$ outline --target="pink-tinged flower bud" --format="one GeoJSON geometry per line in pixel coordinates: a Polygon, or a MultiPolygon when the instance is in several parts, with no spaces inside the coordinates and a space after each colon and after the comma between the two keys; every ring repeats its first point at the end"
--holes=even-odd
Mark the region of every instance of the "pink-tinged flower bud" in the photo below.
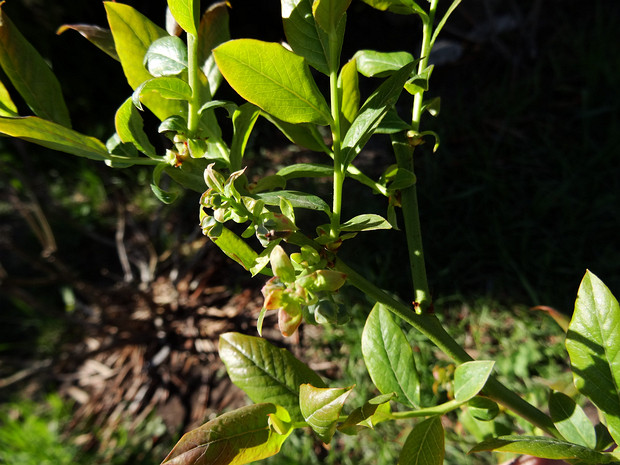
{"type": "Polygon", "coordinates": [[[297,329],[300,325],[303,319],[301,309],[299,305],[295,303],[290,303],[285,307],[280,309],[278,315],[278,326],[283,336],[288,337],[294,334],[297,329]]]}
{"type": "Polygon", "coordinates": [[[264,302],[263,307],[268,310],[275,310],[280,308],[284,306],[283,297],[284,292],[284,288],[280,285],[276,284],[274,277],[265,284],[261,290],[264,297],[264,302]]]}
{"type": "Polygon", "coordinates": [[[272,270],[277,277],[283,282],[290,283],[295,281],[295,271],[290,259],[282,247],[276,244],[270,255],[270,262],[272,270]]]}

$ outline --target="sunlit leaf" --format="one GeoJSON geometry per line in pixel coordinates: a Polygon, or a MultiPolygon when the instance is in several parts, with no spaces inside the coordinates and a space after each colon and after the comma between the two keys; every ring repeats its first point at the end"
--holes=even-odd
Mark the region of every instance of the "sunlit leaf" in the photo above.
{"type": "Polygon", "coordinates": [[[377,302],[367,319],[362,335],[362,351],[367,368],[375,386],[384,394],[395,393],[399,402],[409,406],[420,406],[420,390],[419,379],[412,350],[402,330],[392,317],[389,311],[377,302]]]}
{"type": "MultiPolygon", "coordinates": [[[[125,75],[130,85],[135,91],[143,82],[153,78],[144,66],[144,57],[152,42],[159,38],[168,36],[167,32],[155,24],[132,7],[122,3],[108,1],[104,3],[110,28],[114,39],[115,47],[125,75]]],[[[186,116],[187,111],[186,106],[179,102],[161,98],[157,95],[146,95],[142,101],[159,119],[163,120],[172,115],[186,116]]]]}
{"type": "Polygon", "coordinates": [[[44,146],[51,149],[95,160],[107,160],[110,156],[104,144],[97,139],[80,133],[64,126],[38,117],[32,117],[14,118],[0,117],[0,133],[15,137],[44,146]]]}
{"type": "Polygon", "coordinates": [[[491,361],[471,361],[459,365],[455,371],[454,382],[454,397],[457,402],[465,402],[471,399],[479,393],[484,387],[491,373],[495,362],[491,361]]]}
{"type": "Polygon", "coordinates": [[[25,38],[4,12],[0,2],[0,65],[11,82],[35,115],[66,127],[71,127],[69,113],[64,100],[59,82],[50,67],[36,50],[25,38]]]}
{"type": "Polygon", "coordinates": [[[361,214],[341,224],[340,229],[347,232],[356,231],[366,231],[382,229],[391,229],[392,227],[389,222],[379,215],[373,214],[361,214]]]}
{"type": "Polygon", "coordinates": [[[359,73],[367,77],[385,77],[390,75],[397,71],[407,64],[414,61],[413,56],[407,52],[380,52],[372,50],[359,50],[354,55],[359,73]]]}
{"type": "Polygon", "coordinates": [[[115,117],[115,125],[117,133],[122,142],[134,144],[138,150],[151,156],[155,156],[155,149],[150,142],[143,129],[143,120],[133,103],[132,98],[128,98],[117,111],[115,117]]]}
{"type": "Polygon", "coordinates": [[[551,394],[549,402],[549,409],[551,417],[556,427],[565,439],[576,444],[593,449],[596,447],[597,442],[595,428],[581,407],[575,403],[573,399],[562,393],[556,392],[551,394]]]}
{"type": "Polygon", "coordinates": [[[334,30],[344,15],[352,0],[316,0],[313,2],[312,9],[313,15],[317,24],[325,31],[329,33],[334,30]]]}
{"type": "Polygon", "coordinates": [[[230,148],[230,158],[231,170],[235,171],[241,169],[242,165],[242,159],[252,130],[260,113],[259,108],[254,105],[249,103],[245,103],[235,110],[232,118],[233,122],[234,132],[230,148]]]}
{"type": "Polygon", "coordinates": [[[110,30],[98,26],[81,24],[67,24],[62,26],[57,30],[57,34],[61,34],[68,30],[75,30],[105,53],[115,60],[120,61],[118,54],[117,54],[112,34],[110,30]]]}
{"type": "Polygon", "coordinates": [[[264,403],[242,407],[238,409],[224,414],[187,433],[182,437],[162,463],[162,465],[241,465],[269,457],[279,452],[281,446],[293,429],[284,434],[280,434],[270,426],[270,415],[280,419],[287,417],[284,408],[268,403],[264,403]]]}
{"type": "Polygon", "coordinates": [[[357,115],[359,110],[360,100],[360,94],[357,69],[357,63],[355,58],[344,65],[341,70],[338,81],[338,84],[342,94],[342,106],[341,111],[345,121],[343,122],[345,123],[341,129],[343,133],[346,133],[357,115]]]}
{"type": "Polygon", "coordinates": [[[414,95],[421,92],[427,91],[429,88],[429,83],[430,77],[434,68],[434,65],[431,65],[421,72],[421,73],[414,76],[407,81],[404,86],[405,90],[411,94],[414,95]]]}
{"type": "Polygon", "coordinates": [[[184,101],[191,99],[192,92],[188,83],[176,77],[159,77],[150,79],[141,84],[134,92],[132,96],[133,103],[138,109],[142,109],[141,101],[146,100],[154,94],[163,99],[183,100],[184,101]]]}
{"type": "Polygon", "coordinates": [[[568,460],[575,459],[587,464],[603,464],[613,462],[614,458],[611,454],[600,453],[579,445],[549,437],[527,436],[517,436],[509,435],[487,440],[479,444],[469,451],[471,453],[485,451],[500,451],[531,455],[542,458],[560,460],[568,460]]]}
{"type": "Polygon", "coordinates": [[[222,76],[218,69],[213,56],[211,52],[213,48],[230,39],[228,6],[225,1],[211,5],[203,15],[199,26],[198,35],[198,62],[209,83],[210,96],[213,96],[218,88],[222,80],[222,76]]]}
{"type": "Polygon", "coordinates": [[[601,280],[588,270],[582,280],[575,304],[575,308],[566,339],[566,345],[570,358],[574,383],[578,390],[592,401],[604,415],[610,433],[617,443],[620,443],[620,330],[620,307],[618,302],[601,280]]]}
{"type": "Polygon", "coordinates": [[[156,40],[151,44],[145,56],[145,65],[151,75],[155,77],[178,75],[187,68],[187,48],[185,44],[179,37],[173,36],[167,36],[156,40]]]}
{"type": "Polygon", "coordinates": [[[372,94],[359,111],[358,115],[347,132],[343,142],[343,148],[342,152],[345,162],[345,166],[352,162],[372,135],[389,109],[394,105],[398,98],[406,81],[414,67],[414,63],[410,63],[402,68],[391,76],[372,94]]]}
{"type": "Polygon", "coordinates": [[[327,34],[315,21],[312,12],[312,0],[281,0],[283,24],[285,34],[288,42],[291,47],[298,55],[302,56],[307,60],[308,64],[324,74],[329,75],[329,40],[327,34]]]}
{"type": "Polygon", "coordinates": [[[258,193],[256,197],[264,201],[266,205],[279,206],[280,204],[280,199],[283,197],[287,199],[295,208],[301,208],[313,210],[323,211],[329,214],[331,210],[328,204],[318,196],[296,191],[285,190],[281,191],[258,193]]]}
{"type": "Polygon", "coordinates": [[[300,387],[300,408],[305,421],[311,426],[313,430],[324,443],[329,443],[336,429],[337,423],[340,413],[347,398],[351,392],[352,387],[344,388],[319,388],[315,387],[310,384],[302,384],[300,387]]]}
{"type": "Polygon", "coordinates": [[[417,14],[428,21],[428,15],[414,0],[363,0],[364,2],[377,9],[383,11],[389,10],[394,13],[401,14],[417,14]]]}
{"type": "Polygon", "coordinates": [[[183,30],[195,36],[197,35],[197,27],[199,14],[200,2],[199,0],[168,0],[168,6],[172,14],[183,30]]]}
{"type": "Polygon", "coordinates": [[[435,416],[416,424],[407,438],[399,456],[398,465],[442,465],[445,453],[444,440],[444,432],[440,416],[435,416]]]}
{"type": "Polygon", "coordinates": [[[297,359],[288,350],[277,348],[264,339],[236,333],[225,333],[220,336],[219,351],[221,358],[224,362],[231,380],[238,386],[255,402],[272,402],[283,406],[295,421],[303,420],[299,405],[299,385],[308,383],[318,387],[325,387],[324,383],[319,376],[306,365],[297,359]]]}
{"type": "Polygon", "coordinates": [[[9,93],[4,84],[0,80],[0,116],[13,117],[18,116],[17,108],[11,98],[9,93]]]}
{"type": "Polygon", "coordinates": [[[391,419],[391,412],[390,401],[395,397],[395,393],[379,395],[368,401],[360,407],[352,411],[343,423],[338,426],[338,430],[346,434],[356,435],[361,429],[368,428],[372,428],[379,423],[391,419]]]}
{"type": "Polygon", "coordinates": [[[230,230],[224,227],[221,232],[217,237],[212,237],[211,239],[227,256],[243,266],[245,270],[250,270],[254,263],[258,254],[243,240],[230,230]]]}
{"type": "Polygon", "coordinates": [[[277,174],[287,179],[291,179],[305,177],[329,177],[333,175],[333,167],[328,165],[315,164],[309,163],[299,163],[286,166],[278,171],[277,174]]]}
{"type": "Polygon", "coordinates": [[[219,46],[213,51],[218,67],[230,85],[245,99],[278,118],[289,123],[300,123],[309,122],[326,125],[330,120],[330,112],[326,102],[313,79],[304,59],[285,49],[282,45],[250,39],[240,39],[227,42],[219,46]]]}

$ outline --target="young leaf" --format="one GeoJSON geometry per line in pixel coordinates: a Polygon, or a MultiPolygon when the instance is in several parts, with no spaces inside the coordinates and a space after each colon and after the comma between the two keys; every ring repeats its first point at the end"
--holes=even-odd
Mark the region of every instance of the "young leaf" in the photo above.
{"type": "Polygon", "coordinates": [[[417,3],[412,0],[362,0],[366,3],[376,9],[383,11],[388,10],[394,13],[401,14],[417,14],[422,18],[428,22],[428,15],[417,3]]]}
{"type": "Polygon", "coordinates": [[[395,103],[401,92],[404,84],[410,75],[414,67],[414,63],[409,63],[386,80],[369,98],[364,104],[355,120],[354,120],[343,141],[343,157],[346,166],[352,162],[376,129],[387,112],[395,103]]]}
{"type": "Polygon", "coordinates": [[[187,48],[185,44],[179,37],[173,36],[167,36],[156,40],[151,44],[145,56],[144,63],[150,74],[155,77],[168,76],[174,76],[179,74],[187,68],[187,48]]]}
{"type": "Polygon", "coordinates": [[[241,105],[232,115],[234,131],[230,149],[230,160],[231,170],[234,171],[241,169],[242,164],[242,160],[249,137],[260,112],[259,108],[249,103],[241,105]]]}
{"type": "Polygon", "coordinates": [[[571,363],[574,383],[578,390],[592,401],[604,415],[610,433],[617,443],[620,443],[620,331],[620,308],[618,302],[601,280],[588,270],[581,283],[575,305],[575,310],[567,333],[566,344],[571,363]]]}
{"type": "Polygon", "coordinates": [[[19,116],[17,108],[10,96],[10,95],[4,84],[0,80],[0,116],[10,117],[14,117],[19,116]]]}
{"type": "Polygon", "coordinates": [[[340,230],[349,232],[354,231],[366,231],[382,229],[391,229],[392,227],[389,222],[380,216],[375,214],[361,214],[341,224],[340,230]]]}
{"type": "Polygon", "coordinates": [[[276,206],[280,206],[280,198],[284,197],[291,203],[294,208],[301,208],[326,212],[328,214],[331,212],[330,208],[324,200],[314,195],[303,192],[284,190],[285,191],[280,191],[261,193],[256,195],[257,198],[263,200],[267,205],[276,206]]]}
{"type": "Polygon", "coordinates": [[[245,270],[250,270],[256,260],[257,254],[248,244],[227,228],[223,227],[220,233],[217,237],[211,237],[211,240],[229,257],[241,265],[245,270]]]}
{"type": "Polygon", "coordinates": [[[459,365],[455,371],[454,382],[454,396],[456,401],[461,402],[465,402],[471,399],[479,393],[484,387],[490,375],[494,365],[494,361],[471,361],[459,365]]]}
{"type": "Polygon", "coordinates": [[[62,26],[55,32],[59,35],[70,29],[76,31],[101,50],[117,61],[120,61],[114,44],[114,40],[111,32],[109,29],[105,29],[98,26],[79,24],[75,24],[69,25],[67,24],[62,26]]]}
{"type": "Polygon", "coordinates": [[[238,386],[255,402],[271,402],[284,406],[295,422],[303,420],[299,405],[299,385],[308,383],[318,387],[325,387],[324,383],[320,377],[306,365],[299,361],[288,350],[277,348],[264,339],[235,333],[225,333],[220,336],[219,353],[226,366],[229,375],[234,384],[238,386]]]}
{"type": "Polygon", "coordinates": [[[360,94],[356,59],[354,58],[344,65],[341,70],[338,81],[338,85],[342,93],[342,106],[341,111],[344,118],[345,125],[342,128],[342,132],[346,133],[357,115],[359,110],[360,98],[360,94]]]}
{"type": "Polygon", "coordinates": [[[203,15],[199,26],[198,37],[198,62],[209,83],[210,96],[213,96],[221,84],[222,76],[217,67],[215,61],[211,52],[213,48],[230,39],[228,6],[225,1],[211,5],[203,15]]]}
{"type": "Polygon", "coordinates": [[[132,98],[128,98],[117,111],[115,117],[115,125],[117,133],[123,143],[133,143],[137,149],[151,157],[155,156],[155,149],[150,142],[143,129],[143,122],[142,118],[132,102],[132,98]]]}
{"type": "Polygon", "coordinates": [[[252,39],[239,39],[224,43],[213,51],[217,65],[231,87],[245,99],[278,118],[289,123],[305,123],[328,124],[331,118],[329,108],[312,77],[304,59],[289,51],[279,44],[260,41],[252,39]]]}
{"type": "Polygon", "coordinates": [[[314,0],[312,7],[312,11],[316,22],[322,29],[328,33],[335,31],[337,25],[344,15],[352,0],[314,0]]]}
{"type": "Polygon", "coordinates": [[[242,407],[238,409],[224,414],[187,433],[183,436],[164,460],[161,465],[242,465],[275,455],[292,430],[280,435],[270,425],[270,416],[275,416],[280,420],[287,417],[285,410],[281,407],[267,403],[242,407]]]}
{"type": "Polygon", "coordinates": [[[469,453],[484,451],[501,451],[514,453],[531,455],[542,458],[560,460],[577,460],[587,464],[606,464],[614,461],[613,455],[597,452],[579,445],[548,437],[528,436],[518,436],[508,435],[484,441],[471,449],[469,453]]]}
{"type": "Polygon", "coordinates": [[[397,400],[405,405],[417,407],[420,402],[420,390],[419,379],[412,350],[401,328],[394,321],[389,311],[377,302],[367,319],[362,335],[362,351],[367,368],[375,386],[384,394],[397,393],[397,400]]]}
{"type": "Polygon", "coordinates": [[[407,52],[379,52],[372,50],[359,50],[354,55],[359,73],[367,77],[387,77],[400,69],[407,64],[414,61],[413,56],[407,52]]]}
{"type": "Polygon", "coordinates": [[[412,95],[425,91],[429,90],[429,83],[430,77],[434,68],[434,64],[424,69],[421,74],[417,74],[407,81],[404,86],[405,90],[412,95]]]}
{"type": "Polygon", "coordinates": [[[87,136],[64,126],[47,120],[36,117],[10,118],[0,117],[0,133],[15,137],[44,146],[51,149],[99,161],[109,159],[110,155],[102,142],[95,138],[87,136]]]}
{"type": "Polygon", "coordinates": [[[325,143],[321,135],[318,131],[316,126],[311,124],[293,124],[283,121],[264,112],[260,114],[276,126],[291,142],[307,149],[318,152],[330,153],[330,150],[325,143]]]}
{"type": "Polygon", "coordinates": [[[312,0],[281,0],[283,24],[284,30],[288,43],[295,52],[306,59],[309,65],[313,67],[325,75],[329,75],[329,40],[327,34],[315,21],[312,12],[312,0]]]}
{"type": "Polygon", "coordinates": [[[142,110],[141,100],[147,100],[151,93],[155,93],[161,98],[165,99],[182,100],[186,101],[191,98],[192,92],[188,83],[176,77],[159,77],[150,79],[142,83],[134,92],[132,96],[133,103],[138,109],[142,110]]]}
{"type": "Polygon", "coordinates": [[[362,406],[352,411],[343,423],[338,426],[338,430],[346,434],[356,435],[362,428],[369,428],[373,429],[376,424],[391,418],[391,412],[390,401],[395,397],[395,393],[383,394],[368,401],[362,406]]]}
{"type": "Polygon", "coordinates": [[[200,0],[168,0],[168,6],[173,16],[182,29],[195,36],[197,35],[197,27],[199,15],[200,0]]]}
{"type": "Polygon", "coordinates": [[[289,165],[281,169],[277,173],[278,175],[283,177],[287,180],[305,177],[331,177],[333,174],[333,167],[328,165],[315,164],[311,163],[300,163],[289,165]]]}
{"type": "Polygon", "coordinates": [[[398,465],[442,465],[445,453],[444,442],[444,432],[440,416],[434,416],[423,421],[415,426],[407,438],[399,456],[398,465]]]}
{"type": "Polygon", "coordinates": [[[300,408],[305,420],[324,443],[329,443],[336,429],[338,419],[344,403],[349,395],[352,391],[352,387],[344,388],[317,388],[309,384],[302,384],[300,387],[300,408]]]}
{"type": "Polygon", "coordinates": [[[151,183],[151,189],[157,198],[162,202],[166,204],[170,204],[174,202],[178,196],[178,193],[166,191],[159,187],[161,176],[163,172],[166,165],[164,164],[160,164],[155,167],[153,174],[153,183],[151,183]]]}
{"type": "Polygon", "coordinates": [[[577,405],[573,399],[562,393],[556,392],[551,394],[549,402],[549,411],[555,426],[565,439],[573,443],[578,444],[591,449],[595,449],[597,442],[595,428],[581,407],[577,405]]]}
{"type": "Polygon", "coordinates": [[[0,65],[15,88],[24,99],[26,103],[35,114],[40,117],[67,127],[71,126],[69,113],[64,100],[59,82],[53,72],[43,58],[25,38],[4,12],[0,3],[0,65]]]}
{"type": "MultiPolygon", "coordinates": [[[[153,78],[143,64],[145,55],[152,42],[159,38],[168,36],[167,32],[156,25],[132,7],[121,3],[106,1],[104,3],[110,28],[114,39],[115,47],[125,75],[130,86],[135,90],[145,81],[153,78]]],[[[186,105],[170,100],[162,99],[157,95],[146,95],[142,101],[161,121],[172,115],[186,116],[186,105]]]]}

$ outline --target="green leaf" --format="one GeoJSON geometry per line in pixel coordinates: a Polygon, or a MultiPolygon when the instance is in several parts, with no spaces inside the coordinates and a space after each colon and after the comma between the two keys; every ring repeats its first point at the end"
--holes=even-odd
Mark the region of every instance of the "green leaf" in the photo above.
{"type": "Polygon", "coordinates": [[[522,454],[526,454],[541,458],[561,460],[568,460],[575,459],[587,464],[603,464],[613,462],[614,459],[612,455],[597,452],[579,445],[574,444],[549,437],[527,436],[518,436],[508,435],[484,441],[473,448],[469,453],[484,451],[501,451],[522,454]]]}
{"type": "Polygon", "coordinates": [[[323,152],[328,153],[331,151],[324,142],[322,137],[315,126],[310,124],[293,124],[283,121],[268,114],[262,111],[261,115],[276,126],[291,142],[298,145],[317,152],[323,152]]]}
{"type": "Polygon", "coordinates": [[[26,117],[14,118],[0,117],[0,133],[15,137],[44,146],[51,149],[99,161],[111,158],[105,146],[100,140],[85,135],[59,124],[43,119],[36,117],[26,117]]]}
{"type": "MultiPolygon", "coordinates": [[[[125,75],[130,85],[135,91],[143,82],[153,78],[143,64],[146,53],[152,42],[159,38],[168,36],[167,32],[156,25],[132,7],[121,3],[106,1],[104,3],[110,28],[114,39],[115,47],[125,75]]],[[[157,95],[145,95],[142,101],[159,119],[163,120],[172,115],[180,115],[186,117],[187,110],[185,105],[175,101],[162,99],[157,95]]]]}
{"type": "Polygon", "coordinates": [[[286,198],[291,203],[294,208],[301,208],[326,212],[328,215],[331,211],[329,205],[323,200],[317,196],[297,191],[284,190],[280,191],[261,193],[256,195],[256,198],[263,200],[266,205],[276,206],[280,206],[280,198],[286,198]]]}
{"type": "Polygon", "coordinates": [[[609,431],[616,443],[620,443],[620,330],[620,308],[618,302],[601,280],[588,270],[581,283],[575,305],[575,310],[567,333],[566,344],[571,363],[574,383],[578,390],[592,401],[604,415],[609,431]]]}
{"type": "Polygon", "coordinates": [[[230,159],[231,171],[235,171],[241,169],[243,156],[252,130],[260,113],[259,108],[249,103],[245,103],[235,110],[232,118],[233,122],[234,132],[230,148],[230,159]]]}
{"type": "Polygon", "coordinates": [[[454,0],[442,18],[439,22],[435,27],[430,43],[432,48],[439,34],[443,28],[446,22],[449,17],[458,6],[462,0],[454,0]]]}
{"type": "Polygon", "coordinates": [[[289,123],[305,123],[328,124],[331,118],[329,108],[312,77],[304,59],[285,49],[282,45],[250,39],[239,39],[224,43],[213,51],[219,69],[233,89],[245,99],[278,118],[289,123]]]}
{"type": "Polygon", "coordinates": [[[360,94],[356,60],[354,58],[343,66],[338,79],[338,85],[342,93],[342,106],[341,111],[346,123],[341,129],[343,133],[346,133],[357,115],[359,110],[360,98],[360,94]]]}
{"type": "Polygon", "coordinates": [[[549,402],[549,409],[551,417],[556,427],[565,439],[573,443],[581,445],[592,449],[596,448],[597,442],[595,428],[581,407],[577,405],[573,399],[562,393],[556,392],[551,394],[549,402]]]}
{"type": "Polygon", "coordinates": [[[283,24],[284,30],[288,43],[295,52],[306,59],[309,65],[313,67],[325,75],[329,75],[329,39],[327,34],[315,21],[312,12],[312,0],[281,0],[283,24]]]}
{"type": "Polygon", "coordinates": [[[369,98],[364,104],[355,120],[354,120],[343,141],[343,157],[346,166],[352,162],[376,129],[387,112],[397,100],[402,90],[404,84],[408,78],[415,65],[414,63],[409,63],[386,80],[369,98]]]}
{"type": "Polygon", "coordinates": [[[376,134],[393,134],[411,129],[411,125],[401,119],[397,112],[395,108],[391,108],[393,109],[389,109],[387,113],[378,126],[375,131],[376,134]]]}
{"type": "Polygon", "coordinates": [[[177,183],[184,187],[199,193],[203,193],[205,190],[204,171],[208,161],[204,159],[185,159],[180,167],[176,167],[167,165],[165,169],[166,173],[177,183]]]}
{"type": "Polygon", "coordinates": [[[391,229],[392,227],[389,222],[379,215],[373,214],[361,214],[341,224],[340,229],[342,231],[366,231],[382,229],[391,229]]]}
{"type": "Polygon", "coordinates": [[[270,416],[274,415],[280,419],[287,416],[283,408],[269,403],[246,406],[224,414],[187,433],[182,437],[162,463],[162,465],[240,465],[263,459],[278,453],[282,444],[293,429],[284,434],[278,434],[270,425],[270,416]]]}
{"type": "Polygon", "coordinates": [[[440,416],[434,416],[416,424],[406,440],[399,457],[398,465],[443,465],[445,451],[444,444],[444,432],[440,416]]]}
{"type": "Polygon", "coordinates": [[[333,174],[333,167],[328,165],[315,164],[311,163],[299,163],[295,164],[289,165],[281,169],[277,172],[278,175],[283,177],[287,180],[292,179],[306,177],[331,177],[333,174]]]}
{"type": "Polygon", "coordinates": [[[337,429],[346,434],[356,435],[361,429],[368,428],[373,429],[376,424],[391,419],[391,412],[390,401],[395,397],[395,393],[391,393],[378,396],[368,401],[362,406],[352,411],[346,419],[337,429]]]}
{"type": "Polygon", "coordinates": [[[351,0],[316,0],[313,2],[312,9],[313,15],[317,24],[325,31],[329,33],[335,30],[339,22],[343,17],[351,2],[351,0]]]}
{"type": "Polygon", "coordinates": [[[394,13],[401,14],[417,14],[428,22],[428,16],[424,10],[415,2],[412,0],[362,0],[367,4],[381,11],[385,11],[388,10],[394,13]]]}
{"type": "Polygon", "coordinates": [[[0,116],[10,117],[14,117],[19,116],[17,108],[11,98],[9,93],[4,84],[0,80],[0,116]]]}
{"type": "Polygon", "coordinates": [[[132,98],[128,98],[117,111],[115,117],[115,125],[117,133],[123,143],[133,143],[138,150],[152,157],[155,156],[155,149],[150,142],[143,129],[143,122],[142,118],[132,102],[132,98]]]}
{"type": "Polygon", "coordinates": [[[499,407],[497,403],[486,397],[476,396],[467,403],[467,411],[474,419],[485,422],[495,419],[499,413],[499,407]]]}
{"type": "Polygon", "coordinates": [[[465,402],[471,399],[479,393],[484,387],[492,371],[495,362],[491,361],[471,361],[459,365],[455,371],[454,382],[454,397],[457,402],[465,402]]]}
{"type": "Polygon", "coordinates": [[[159,187],[161,176],[163,172],[166,165],[160,164],[155,167],[153,174],[153,182],[151,185],[151,189],[157,198],[162,202],[166,204],[170,204],[174,202],[178,196],[178,193],[166,191],[159,187]]]}
{"type": "Polygon", "coordinates": [[[176,77],[160,77],[150,79],[142,83],[133,93],[132,98],[134,104],[138,109],[142,110],[141,101],[146,101],[151,95],[148,93],[155,93],[159,97],[165,99],[183,100],[184,101],[191,99],[192,92],[188,83],[176,77]]]}
{"type": "Polygon", "coordinates": [[[359,50],[354,55],[359,73],[367,77],[387,77],[400,69],[407,64],[414,61],[413,56],[407,52],[379,52],[372,50],[359,50]]]}
{"type": "Polygon", "coordinates": [[[417,407],[420,403],[420,385],[412,350],[401,328],[393,319],[389,311],[378,302],[373,308],[367,319],[362,335],[362,351],[367,368],[375,386],[384,394],[396,393],[399,402],[409,406],[417,407]]]}
{"type": "Polygon", "coordinates": [[[185,44],[179,37],[173,36],[167,36],[156,40],[151,44],[144,58],[144,64],[151,75],[155,77],[170,76],[175,76],[187,69],[187,48],[185,44]]]}
{"type": "Polygon", "coordinates": [[[245,270],[250,270],[256,260],[257,254],[248,244],[227,228],[223,227],[221,233],[216,237],[212,237],[211,239],[227,256],[243,266],[245,270]]]}
{"type": "Polygon", "coordinates": [[[68,30],[75,30],[101,50],[117,61],[120,61],[118,54],[117,54],[112,34],[110,30],[97,26],[92,25],[76,24],[69,25],[67,24],[61,26],[56,33],[60,35],[61,34],[68,30]]]}
{"type": "Polygon", "coordinates": [[[66,127],[71,127],[69,113],[64,100],[59,82],[53,72],[45,61],[35,49],[24,37],[4,12],[0,3],[0,65],[15,88],[24,99],[29,108],[38,116],[66,127]]]}
{"type": "Polygon", "coordinates": [[[224,362],[231,380],[238,386],[255,402],[272,402],[283,406],[290,414],[294,422],[303,420],[299,405],[299,386],[306,383],[319,387],[325,387],[324,383],[320,377],[306,365],[297,359],[288,350],[277,348],[264,339],[236,333],[225,333],[220,336],[219,349],[220,357],[224,362]]]}
{"type": "Polygon", "coordinates": [[[195,36],[197,35],[197,27],[199,15],[200,0],[168,0],[168,6],[173,16],[181,28],[187,32],[195,36]]]}
{"type": "Polygon", "coordinates": [[[213,96],[221,84],[222,76],[211,53],[213,48],[230,39],[228,6],[225,1],[213,4],[209,7],[202,17],[199,27],[198,36],[198,63],[208,80],[209,84],[210,95],[213,96]]]}
{"type": "Polygon", "coordinates": [[[303,417],[308,424],[324,443],[329,443],[335,431],[340,413],[347,398],[352,391],[352,387],[344,388],[319,388],[315,387],[310,384],[302,384],[300,387],[300,407],[303,417]]]}
{"type": "Polygon", "coordinates": [[[434,68],[434,65],[432,65],[423,70],[421,74],[417,74],[411,78],[405,83],[404,88],[412,95],[429,90],[429,83],[430,77],[434,68]]]}

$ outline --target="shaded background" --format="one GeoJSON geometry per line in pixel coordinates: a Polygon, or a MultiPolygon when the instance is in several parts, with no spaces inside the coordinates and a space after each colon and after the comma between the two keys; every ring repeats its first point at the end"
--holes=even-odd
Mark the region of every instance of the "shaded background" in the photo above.
{"type": "MultiPolygon", "coordinates": [[[[620,4],[614,0],[539,0],[523,1],[465,0],[445,27],[428,96],[442,96],[441,115],[424,120],[423,127],[438,132],[442,144],[435,155],[425,145],[415,155],[429,281],[437,304],[486,295],[504,302],[552,306],[569,315],[582,276],[588,267],[618,295],[620,291],[620,137],[618,77],[620,73],[620,4]]],[[[171,206],[163,206],[149,193],[150,173],[145,170],[120,171],[15,140],[0,139],[0,351],[3,361],[0,373],[5,381],[16,373],[45,374],[39,383],[75,387],[80,383],[66,379],[90,354],[86,339],[99,340],[99,354],[112,334],[130,333],[116,347],[142,347],[136,377],[143,372],[181,400],[171,408],[170,422],[190,424],[206,412],[191,410],[203,384],[215,388],[225,376],[216,369],[206,372],[197,366],[215,362],[215,348],[207,345],[220,330],[250,328],[260,307],[256,283],[204,241],[197,226],[197,195],[190,193],[171,206]],[[190,357],[170,364],[195,368],[164,371],[154,362],[192,346],[190,357]],[[211,329],[203,333],[195,309],[204,308],[211,329]],[[196,350],[196,340],[207,341],[204,350],[196,350]],[[216,315],[214,307],[229,309],[216,315]]],[[[55,31],[63,23],[107,24],[100,0],[69,1],[9,0],[2,7],[53,67],[64,89],[75,129],[105,140],[113,131],[113,114],[130,92],[119,65],[71,30],[57,37],[55,31]]],[[[350,9],[343,61],[363,47],[384,51],[407,50],[417,54],[420,23],[415,18],[377,12],[355,0],[350,9]]],[[[403,257],[404,244],[390,231],[364,234],[354,246],[345,245],[341,253],[382,286],[409,300],[409,276],[403,257]]],[[[283,40],[278,1],[231,1],[231,37],[250,37],[273,41],[283,40]]],[[[247,159],[256,173],[313,155],[295,150],[264,121],[258,122],[247,159]]],[[[376,137],[356,161],[375,177],[391,162],[387,138],[376,137]]],[[[346,205],[345,217],[369,208],[383,214],[385,203],[349,182],[345,188],[354,201],[346,205]]],[[[126,1],[163,26],[163,1],[126,1]]],[[[210,404],[219,407],[234,400],[212,390],[210,404]]],[[[10,397],[21,383],[11,383],[0,387],[0,399],[10,397]]],[[[362,89],[369,94],[378,82],[362,79],[362,89]]],[[[410,103],[405,95],[398,107],[404,116],[410,103]]],[[[238,98],[224,87],[219,98],[238,98]]],[[[317,186],[327,194],[330,186],[317,186]]]]}

